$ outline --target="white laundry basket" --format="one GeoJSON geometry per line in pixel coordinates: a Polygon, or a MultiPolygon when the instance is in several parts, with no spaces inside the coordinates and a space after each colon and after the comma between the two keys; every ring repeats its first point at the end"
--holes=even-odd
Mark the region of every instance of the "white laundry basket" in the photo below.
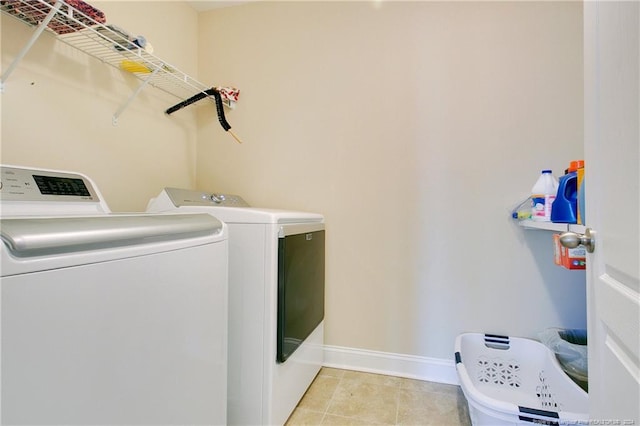
{"type": "Polygon", "coordinates": [[[464,394],[468,402],[471,421],[474,426],[520,425],[543,424],[555,425],[588,423],[588,395],[564,373],[554,355],[546,346],[533,340],[527,339],[476,333],[467,333],[457,336],[455,344],[456,371],[464,394]]]}

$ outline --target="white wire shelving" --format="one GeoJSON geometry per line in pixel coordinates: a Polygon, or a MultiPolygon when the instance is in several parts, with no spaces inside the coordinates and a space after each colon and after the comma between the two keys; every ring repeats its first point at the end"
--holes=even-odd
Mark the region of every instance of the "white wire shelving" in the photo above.
{"type": "MultiPolygon", "coordinates": [[[[144,44],[130,37],[127,32],[118,27],[97,21],[95,17],[84,13],[71,5],[72,1],[54,0],[0,0],[0,6],[2,12],[35,28],[32,36],[0,77],[0,89],[4,89],[4,83],[43,32],[51,33],[56,39],[93,57],[111,66],[134,75],[140,80],[140,84],[114,114],[113,121],[114,126],[119,117],[140,92],[148,85],[172,95],[182,101],[212,88],[191,77],[174,66],[159,58],[143,48],[144,44]]],[[[225,105],[230,108],[234,108],[234,101],[224,100],[225,105]]]]}

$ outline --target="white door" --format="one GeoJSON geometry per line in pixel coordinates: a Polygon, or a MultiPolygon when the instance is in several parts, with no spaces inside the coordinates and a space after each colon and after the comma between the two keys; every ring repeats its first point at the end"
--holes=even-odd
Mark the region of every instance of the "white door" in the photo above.
{"type": "Polygon", "coordinates": [[[589,271],[587,277],[588,294],[589,384],[590,418],[594,424],[629,424],[640,425],[640,230],[640,181],[639,134],[640,111],[639,105],[640,91],[640,2],[598,2],[586,1],[584,5],[585,99],[585,141],[586,225],[595,231],[595,252],[588,257],[589,271]]]}

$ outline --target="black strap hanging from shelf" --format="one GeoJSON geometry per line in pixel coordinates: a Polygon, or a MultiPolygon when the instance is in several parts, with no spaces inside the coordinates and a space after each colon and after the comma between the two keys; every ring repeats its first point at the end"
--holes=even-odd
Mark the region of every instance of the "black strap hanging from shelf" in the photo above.
{"type": "Polygon", "coordinates": [[[167,109],[165,112],[168,115],[196,102],[214,94],[212,93],[216,90],[212,88],[201,92],[167,109]]]}
{"type": "Polygon", "coordinates": [[[231,127],[225,117],[223,104],[221,95],[217,89],[212,88],[203,91],[169,108],[164,112],[168,115],[209,96],[213,96],[214,97],[218,119],[223,129],[231,134],[239,144],[243,142],[231,131],[231,127]]]}

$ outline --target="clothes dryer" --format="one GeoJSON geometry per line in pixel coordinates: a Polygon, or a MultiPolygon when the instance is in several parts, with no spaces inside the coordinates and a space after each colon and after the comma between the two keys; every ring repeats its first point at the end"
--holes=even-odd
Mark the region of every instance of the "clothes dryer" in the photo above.
{"type": "Polygon", "coordinates": [[[154,199],[149,202],[147,212],[166,212],[177,211],[195,213],[208,212],[226,223],[229,229],[229,335],[228,424],[255,425],[283,425],[321,368],[323,360],[323,349],[325,254],[325,236],[324,217],[319,214],[258,208],[252,208],[239,196],[207,193],[167,187],[154,199]]]}
{"type": "Polygon", "coordinates": [[[77,173],[9,166],[0,166],[0,261],[1,396],[0,415],[2,424],[132,425],[145,424],[226,424],[228,238],[226,225],[209,214],[112,214],[95,184],[87,177],[77,173]]]}

